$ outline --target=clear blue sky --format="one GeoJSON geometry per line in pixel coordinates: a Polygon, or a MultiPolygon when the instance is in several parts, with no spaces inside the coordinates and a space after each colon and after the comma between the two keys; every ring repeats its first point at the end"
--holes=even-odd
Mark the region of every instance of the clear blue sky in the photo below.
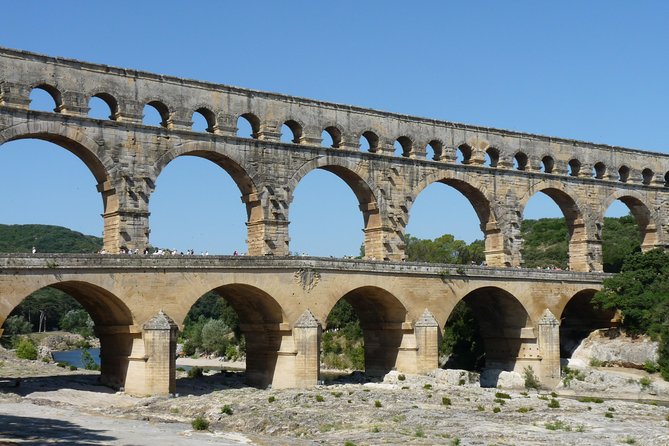
{"type": "MultiPolygon", "coordinates": [[[[440,119],[666,152],[669,148],[666,135],[669,124],[669,1],[512,1],[352,1],[320,2],[315,1],[193,2],[171,1],[21,1],[3,3],[0,45],[59,56],[440,119]]],[[[102,235],[101,204],[92,176],[77,158],[49,143],[19,141],[0,146],[0,223],[43,223],[67,226],[88,234],[102,235]]],[[[151,242],[157,246],[223,253],[245,250],[245,213],[236,188],[227,174],[206,160],[178,158],[159,178],[151,203],[151,242]]],[[[298,187],[291,209],[291,250],[317,255],[357,254],[362,238],[362,220],[354,196],[339,179],[324,171],[309,174],[298,187]]],[[[447,232],[468,241],[482,237],[473,210],[461,194],[443,185],[434,185],[418,197],[407,231],[420,238],[433,238],[447,232]]],[[[536,197],[529,204],[525,218],[559,216],[559,209],[548,199],[536,197]]]]}

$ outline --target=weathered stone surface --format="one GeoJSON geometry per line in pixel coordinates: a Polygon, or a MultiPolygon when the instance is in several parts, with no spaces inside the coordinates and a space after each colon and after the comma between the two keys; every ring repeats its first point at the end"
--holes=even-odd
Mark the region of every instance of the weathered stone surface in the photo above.
{"type": "Polygon", "coordinates": [[[483,370],[480,376],[480,385],[483,387],[488,387],[510,389],[525,389],[525,382],[524,378],[520,373],[512,371],[506,371],[493,369],[483,370]]]}
{"type": "Polygon", "coordinates": [[[614,336],[610,337],[607,332],[598,330],[590,334],[579,346],[574,352],[569,362],[569,366],[586,367],[592,362],[606,365],[640,368],[647,362],[656,363],[658,359],[658,343],[650,340],[647,336],[632,337],[615,332],[614,336]]]}

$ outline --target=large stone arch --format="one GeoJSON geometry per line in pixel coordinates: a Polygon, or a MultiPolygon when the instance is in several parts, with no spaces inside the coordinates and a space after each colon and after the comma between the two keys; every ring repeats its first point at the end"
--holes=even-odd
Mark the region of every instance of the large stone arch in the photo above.
{"type": "Polygon", "coordinates": [[[0,132],[0,151],[3,144],[12,141],[24,139],[36,139],[56,144],[73,154],[82,161],[94,177],[97,183],[97,188],[101,195],[103,207],[103,230],[104,248],[109,252],[116,252],[121,244],[119,230],[122,226],[122,217],[119,212],[121,205],[121,197],[119,193],[123,188],[120,181],[122,175],[113,159],[106,153],[104,144],[90,138],[79,128],[48,121],[29,121],[5,129],[0,132]]]}
{"type": "MultiPolygon", "coordinates": [[[[463,296],[456,305],[466,304],[471,311],[478,325],[478,332],[483,342],[483,348],[485,355],[484,369],[494,369],[522,371],[527,362],[536,360],[536,336],[534,332],[534,326],[536,322],[532,320],[531,314],[523,303],[509,291],[497,286],[484,286],[473,289],[463,296]]],[[[452,322],[450,316],[454,314],[452,309],[445,326],[452,322]]]]}
{"type": "Polygon", "coordinates": [[[283,308],[268,292],[255,286],[243,283],[228,283],[209,288],[205,291],[199,289],[199,295],[193,294],[180,307],[181,311],[176,314],[176,321],[182,325],[190,309],[201,297],[210,292],[214,292],[227,301],[236,312],[239,318],[241,333],[245,336],[246,346],[246,380],[249,385],[263,387],[273,383],[276,373],[281,372],[279,364],[284,338],[290,337],[290,330],[286,321],[286,316],[283,308]]]}
{"type": "Polygon", "coordinates": [[[635,191],[625,190],[617,190],[606,197],[602,204],[601,214],[599,217],[602,223],[604,220],[604,214],[614,201],[619,200],[626,205],[636,222],[641,236],[641,247],[642,251],[647,251],[661,245],[663,238],[661,232],[661,225],[651,207],[645,202],[647,197],[642,194],[635,191]]]}
{"type": "Polygon", "coordinates": [[[569,359],[582,340],[586,338],[592,331],[599,329],[604,329],[609,328],[615,325],[616,312],[613,310],[605,310],[596,308],[591,301],[598,289],[583,289],[576,293],[567,300],[561,303],[561,307],[558,312],[560,321],[560,357],[569,359]]]}
{"type": "Polygon", "coordinates": [[[363,333],[365,350],[365,373],[369,376],[376,377],[384,375],[397,366],[401,362],[400,353],[400,347],[402,343],[408,310],[404,303],[388,290],[375,286],[360,286],[347,291],[327,308],[327,313],[323,319],[325,320],[336,303],[343,299],[351,305],[358,316],[363,333]]]}
{"type": "Polygon", "coordinates": [[[476,178],[470,174],[450,171],[432,173],[423,178],[414,186],[409,195],[410,199],[407,203],[407,225],[411,217],[411,207],[423,190],[435,183],[441,183],[451,187],[458,191],[469,201],[479,220],[479,227],[484,235],[486,263],[491,266],[504,266],[505,262],[503,258],[504,246],[504,237],[498,225],[495,213],[487,188],[482,180],[476,178]]]}
{"type": "Polygon", "coordinates": [[[378,201],[379,191],[372,178],[364,178],[359,172],[363,171],[360,161],[356,159],[349,159],[344,156],[337,156],[329,155],[317,157],[305,163],[293,174],[288,183],[289,196],[288,201],[292,203],[293,193],[301,180],[312,171],[319,169],[327,171],[337,176],[349,187],[356,197],[363,219],[363,231],[365,235],[364,243],[366,256],[371,257],[384,258],[382,224],[383,217],[380,211],[380,205],[378,201]]]}
{"type": "Polygon", "coordinates": [[[6,296],[5,303],[0,310],[0,327],[12,310],[33,293],[41,289],[49,287],[62,291],[76,300],[89,313],[95,324],[95,333],[100,340],[101,381],[105,384],[117,387],[125,385],[129,362],[133,348],[133,342],[136,332],[136,322],[132,312],[121,299],[109,291],[93,283],[75,280],[34,283],[11,296],[6,296]]]}
{"type": "Polygon", "coordinates": [[[569,269],[573,271],[589,271],[601,269],[601,244],[598,237],[595,222],[583,213],[586,208],[580,201],[577,194],[569,190],[563,183],[553,180],[545,180],[533,185],[519,200],[519,214],[523,215],[524,210],[530,199],[540,192],[551,198],[560,209],[565,219],[569,236],[568,261],[569,269]],[[597,250],[590,249],[589,245],[597,241],[597,250]],[[600,265],[599,269],[594,264],[600,265]]]}
{"type": "Polygon", "coordinates": [[[255,229],[267,216],[267,206],[263,206],[263,194],[257,184],[257,171],[234,155],[234,150],[226,150],[219,145],[213,143],[199,142],[185,142],[181,144],[177,144],[161,156],[154,164],[152,173],[155,183],[159,180],[161,174],[167,165],[178,157],[187,156],[199,157],[210,161],[225,171],[232,179],[239,189],[242,201],[246,206],[247,219],[246,223],[248,229],[247,240],[249,247],[249,254],[253,255],[260,254],[253,249],[260,235],[256,234],[255,229]]]}

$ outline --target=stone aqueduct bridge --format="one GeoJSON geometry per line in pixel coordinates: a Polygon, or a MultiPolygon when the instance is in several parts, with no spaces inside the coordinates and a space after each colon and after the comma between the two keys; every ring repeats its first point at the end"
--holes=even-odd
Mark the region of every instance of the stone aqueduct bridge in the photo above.
{"type": "Polygon", "coordinates": [[[452,265],[292,257],[281,258],[261,257],[82,255],[11,254],[0,257],[0,324],[27,295],[49,285],[75,297],[91,314],[101,343],[102,377],[106,383],[125,386],[127,392],[138,394],[174,392],[176,331],[175,321],[182,323],[192,305],[205,293],[213,291],[225,297],[237,312],[247,345],[247,378],[250,385],[288,387],[316,385],[319,375],[321,325],[338,300],[346,299],[358,313],[364,336],[366,374],[376,377],[394,369],[407,373],[423,373],[438,367],[439,337],[454,306],[463,298],[474,311],[485,346],[487,367],[521,371],[531,365],[544,384],[555,383],[560,375],[560,341],[571,342],[570,333],[606,326],[612,315],[598,315],[589,308],[592,295],[600,286],[604,274],[452,265]]]}
{"type": "MultiPolygon", "coordinates": [[[[114,254],[123,247],[143,249],[149,242],[150,199],[161,171],[178,156],[198,156],[216,163],[235,180],[247,209],[248,256],[274,256],[270,259],[237,259],[211,263],[211,267],[182,259],[182,265],[150,263],[148,259],[63,260],[6,258],[0,291],[0,323],[29,291],[50,284],[76,296],[93,314],[103,341],[104,374],[139,392],[166,391],[162,365],[171,362],[173,336],[158,329],[171,323],[159,310],[181,323],[191,293],[223,287],[247,322],[247,338],[261,353],[251,354],[248,367],[254,380],[286,385],[315,381],[313,331],[336,295],[360,304],[358,310],[367,315],[367,370],[385,369],[393,361],[402,370],[436,365],[436,337],[419,333],[435,321],[440,328],[457,298],[468,298],[452,290],[471,288],[490,308],[479,308],[483,323],[498,327],[487,331],[488,346],[499,345],[502,359],[520,364],[502,345],[512,339],[519,358],[539,358],[543,376],[554,376],[555,336],[540,336],[544,322],[561,313],[568,299],[598,287],[602,267],[601,234],[604,212],[614,200],[627,204],[641,229],[643,249],[669,246],[669,156],[623,148],[451,123],[142,72],[0,48],[0,144],[27,137],[54,142],[78,156],[94,175],[103,204],[105,250],[114,254]],[[289,253],[289,210],[294,190],[302,178],[316,168],[337,174],[358,198],[367,256],[390,261],[388,265],[314,261],[310,267],[283,256],[289,253]],[[473,278],[457,277],[427,267],[424,273],[407,273],[412,267],[392,262],[404,260],[404,238],[412,204],[421,191],[436,181],[456,188],[473,204],[485,237],[485,256],[490,269],[473,278]],[[569,256],[570,273],[542,273],[502,268],[522,266],[520,225],[525,204],[538,191],[549,195],[563,211],[570,233],[569,256]],[[30,110],[30,93],[35,88],[47,91],[55,101],[53,113],[30,110]],[[88,103],[95,96],[109,105],[109,120],[90,119],[88,103]],[[295,273],[311,284],[321,269],[319,286],[290,295],[295,273]],[[144,106],[154,107],[162,116],[162,126],[143,125],[144,106]],[[201,114],[209,124],[206,132],[192,131],[193,113],[201,114]],[[237,120],[246,119],[253,129],[249,138],[237,137],[237,120]],[[281,142],[283,124],[290,128],[292,143],[281,142]],[[322,147],[322,131],[331,135],[332,147],[322,147]],[[279,380],[276,370],[292,370],[279,380]],[[402,156],[394,156],[396,142],[402,149],[402,156]],[[363,138],[370,150],[359,150],[363,138]]],[[[488,358],[496,359],[490,347],[488,358]]]]}

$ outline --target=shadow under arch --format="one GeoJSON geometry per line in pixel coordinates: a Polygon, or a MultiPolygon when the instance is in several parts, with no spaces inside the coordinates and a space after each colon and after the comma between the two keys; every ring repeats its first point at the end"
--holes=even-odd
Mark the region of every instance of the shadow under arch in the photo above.
{"type": "Polygon", "coordinates": [[[640,194],[636,194],[630,191],[617,191],[608,197],[603,204],[602,213],[602,221],[604,221],[603,217],[607,210],[616,200],[620,200],[629,210],[636,222],[640,233],[641,241],[641,250],[644,252],[655,248],[659,242],[659,233],[661,226],[654,223],[654,217],[651,213],[650,208],[644,203],[643,198],[640,194]]]}
{"type": "Polygon", "coordinates": [[[543,182],[536,186],[524,196],[520,199],[520,212],[523,213],[530,199],[538,193],[542,193],[551,198],[561,211],[565,219],[569,238],[568,251],[568,265],[570,270],[575,271],[592,271],[593,267],[588,263],[588,254],[587,249],[583,249],[587,240],[591,239],[590,234],[592,230],[584,221],[581,204],[558,183],[552,181],[550,182],[543,182]]]}
{"type": "Polygon", "coordinates": [[[560,318],[560,358],[570,358],[582,341],[590,335],[594,330],[611,328],[615,325],[614,321],[616,313],[615,310],[606,310],[596,308],[592,303],[592,299],[597,291],[593,288],[580,291],[570,298],[562,310],[560,318]]]}
{"type": "Polygon", "coordinates": [[[251,237],[252,223],[256,222],[263,219],[263,211],[258,194],[258,189],[254,180],[255,172],[228,155],[215,150],[206,148],[206,144],[196,143],[186,143],[165,153],[154,165],[154,177],[158,183],[160,175],[168,164],[179,157],[189,156],[202,158],[210,161],[225,171],[232,179],[237,186],[241,194],[241,198],[245,205],[247,215],[248,233],[249,231],[248,241],[251,241],[251,237]]]}
{"type": "Polygon", "coordinates": [[[400,347],[403,337],[403,327],[408,311],[402,302],[395,296],[387,290],[373,286],[363,286],[347,292],[339,300],[344,300],[352,306],[359,319],[363,334],[364,344],[364,352],[365,374],[369,377],[377,378],[383,376],[396,367],[400,358],[400,347]]]}
{"type": "Polygon", "coordinates": [[[103,232],[104,248],[109,252],[117,252],[120,235],[111,233],[105,228],[119,226],[118,222],[121,218],[118,214],[119,206],[119,200],[113,183],[112,174],[116,172],[115,162],[100,150],[100,146],[97,142],[87,136],[82,132],[65,125],[54,126],[47,123],[32,122],[22,124],[0,131],[0,151],[4,144],[12,141],[28,139],[34,139],[52,143],[70,152],[83,162],[95,179],[102,198],[103,210],[102,216],[104,221],[103,232]]]}
{"type": "MultiPolygon", "coordinates": [[[[482,341],[482,360],[480,364],[480,369],[495,369],[509,371],[517,370],[520,364],[516,363],[526,342],[536,343],[536,339],[528,339],[526,335],[526,329],[531,327],[532,321],[527,311],[520,301],[509,292],[501,288],[492,286],[485,286],[472,291],[463,297],[451,313],[444,329],[449,329],[449,324],[463,323],[453,319],[459,315],[458,306],[466,306],[476,323],[476,337],[482,341]]],[[[463,327],[470,331],[472,327],[463,327]]]]}
{"type": "Polygon", "coordinates": [[[359,203],[359,207],[362,213],[365,237],[364,245],[366,255],[383,259],[382,243],[379,234],[375,234],[373,230],[381,226],[381,221],[377,199],[377,193],[378,189],[372,180],[363,178],[356,172],[357,162],[330,156],[328,157],[319,157],[304,164],[294,174],[289,181],[290,201],[292,201],[293,193],[302,179],[313,170],[320,169],[332,173],[341,179],[351,189],[359,203]]]}
{"type": "Polygon", "coordinates": [[[279,303],[269,294],[263,290],[251,285],[237,283],[218,286],[209,291],[216,294],[227,301],[237,314],[239,321],[239,331],[244,335],[246,344],[246,381],[248,385],[263,388],[271,384],[275,377],[284,328],[285,314],[279,303]]]}
{"type": "Polygon", "coordinates": [[[28,295],[45,288],[52,288],[63,292],[78,302],[88,313],[95,324],[94,331],[100,342],[100,362],[101,372],[100,381],[106,385],[117,388],[125,385],[128,367],[133,345],[133,333],[134,318],[131,311],[122,300],[107,290],[92,283],[81,281],[66,281],[53,283],[31,291],[28,295]]]}

